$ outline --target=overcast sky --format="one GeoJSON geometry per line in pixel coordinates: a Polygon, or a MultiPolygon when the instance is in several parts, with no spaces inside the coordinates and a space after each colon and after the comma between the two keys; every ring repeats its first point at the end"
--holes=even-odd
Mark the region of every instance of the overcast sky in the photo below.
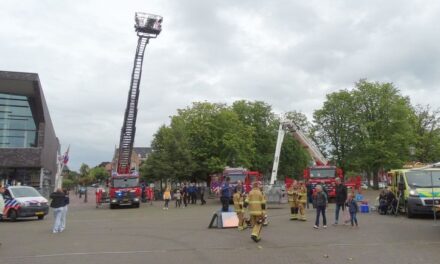
{"type": "Polygon", "coordinates": [[[229,103],[241,99],[266,101],[278,113],[294,110],[300,111],[311,117],[314,110],[321,107],[327,93],[353,87],[353,83],[363,77],[373,81],[392,82],[415,104],[429,104],[437,109],[440,105],[440,1],[273,1],[242,0],[238,1],[177,0],[173,1],[124,1],[108,0],[98,1],[0,0],[0,70],[38,73],[40,78],[55,129],[64,149],[71,143],[70,167],[77,170],[83,161],[91,166],[111,160],[114,147],[118,144],[137,41],[133,27],[135,11],[140,11],[163,15],[163,32],[147,46],[142,76],[135,146],[150,146],[153,135],[161,124],[169,124],[169,116],[176,114],[176,109],[185,107],[196,101],[222,102],[229,103]]]}

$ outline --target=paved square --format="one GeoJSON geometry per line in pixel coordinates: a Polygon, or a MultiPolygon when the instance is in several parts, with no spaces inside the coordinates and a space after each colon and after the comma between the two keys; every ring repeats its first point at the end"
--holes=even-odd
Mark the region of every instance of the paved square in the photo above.
{"type": "Polygon", "coordinates": [[[250,240],[250,229],[240,232],[235,229],[207,229],[209,222],[214,211],[220,207],[220,203],[215,200],[209,200],[206,206],[194,205],[184,208],[177,209],[171,206],[169,210],[162,210],[162,202],[155,202],[153,206],[142,204],[141,209],[121,209],[111,210],[106,207],[95,209],[94,197],[89,197],[89,203],[85,204],[73,195],[67,221],[67,229],[61,234],[51,234],[52,214],[42,221],[32,220],[23,220],[16,222],[0,222],[0,263],[39,263],[43,264],[96,263],[243,263],[395,263],[440,263],[440,227],[434,227],[432,219],[427,217],[411,219],[405,217],[381,216],[375,213],[359,214],[360,228],[355,230],[347,226],[332,226],[334,215],[334,204],[327,210],[328,228],[317,230],[312,229],[315,212],[311,209],[307,211],[308,222],[290,221],[288,205],[283,205],[281,209],[272,209],[268,210],[270,225],[262,230],[262,241],[257,244],[250,240]]]}

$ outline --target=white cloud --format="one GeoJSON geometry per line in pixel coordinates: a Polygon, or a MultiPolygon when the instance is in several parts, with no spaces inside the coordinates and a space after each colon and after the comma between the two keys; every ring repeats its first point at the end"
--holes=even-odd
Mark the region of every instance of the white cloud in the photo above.
{"type": "Polygon", "coordinates": [[[139,104],[136,145],[148,146],[159,125],[168,123],[171,115],[195,101],[232,102],[237,99],[262,100],[272,105],[276,112],[299,110],[311,117],[314,110],[322,106],[326,93],[352,86],[360,78],[392,82],[415,103],[429,104],[438,108],[440,68],[440,16],[440,3],[436,1],[287,1],[218,1],[189,0],[185,1],[77,1],[5,0],[0,11],[0,66],[1,70],[36,72],[40,77],[57,134],[63,145],[72,144],[71,164],[75,169],[82,161],[93,166],[102,161],[111,159],[114,148],[118,143],[137,38],[133,29],[133,17],[136,10],[164,15],[163,31],[157,39],[152,40],[146,50],[139,104]]]}

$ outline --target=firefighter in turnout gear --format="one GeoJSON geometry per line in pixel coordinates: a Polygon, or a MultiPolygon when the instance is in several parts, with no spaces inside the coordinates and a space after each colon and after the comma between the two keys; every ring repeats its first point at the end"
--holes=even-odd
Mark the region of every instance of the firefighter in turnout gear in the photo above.
{"type": "Polygon", "coordinates": [[[244,225],[244,220],[245,222],[244,215],[244,194],[241,192],[243,191],[241,186],[239,184],[236,189],[236,191],[233,196],[233,202],[235,211],[239,220],[238,226],[238,230],[240,231],[244,230],[247,226],[248,225],[244,225]]]}
{"type": "Polygon", "coordinates": [[[288,197],[288,201],[290,206],[291,215],[290,220],[296,220],[298,219],[299,203],[299,191],[298,186],[296,181],[292,183],[287,192],[288,197]]]}
{"type": "Polygon", "coordinates": [[[305,208],[307,201],[307,189],[304,183],[305,182],[300,182],[298,193],[299,199],[298,197],[299,216],[299,220],[306,221],[305,208]]]}
{"type": "Polygon", "coordinates": [[[264,220],[265,222],[266,201],[260,189],[260,182],[254,182],[253,187],[246,199],[245,203],[248,207],[248,211],[250,216],[253,227],[251,237],[253,241],[258,242],[261,240],[260,234],[264,220]]]}

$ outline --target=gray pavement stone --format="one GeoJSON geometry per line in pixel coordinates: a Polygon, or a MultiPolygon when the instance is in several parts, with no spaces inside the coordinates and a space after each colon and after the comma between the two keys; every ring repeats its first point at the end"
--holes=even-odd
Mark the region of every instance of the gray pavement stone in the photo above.
{"type": "MultiPolygon", "coordinates": [[[[187,208],[162,210],[162,202],[155,202],[153,206],[142,204],[141,209],[121,209],[111,210],[106,206],[102,208],[95,208],[94,198],[91,194],[86,205],[73,195],[69,211],[66,230],[60,234],[51,234],[52,214],[42,221],[32,220],[23,220],[15,223],[9,222],[0,222],[0,263],[109,263],[230,263],[234,262],[277,263],[418,263],[440,263],[440,227],[434,227],[432,219],[426,217],[413,219],[403,217],[381,216],[375,213],[358,215],[360,226],[357,230],[344,225],[332,226],[334,215],[333,205],[327,210],[328,229],[313,230],[314,209],[307,210],[308,222],[290,221],[287,205],[283,205],[280,209],[269,209],[270,225],[262,230],[263,240],[257,244],[250,240],[250,229],[240,232],[235,229],[208,229],[207,227],[214,211],[220,208],[220,202],[210,199],[207,206],[191,205],[187,208]]],[[[375,192],[365,194],[374,198],[375,192]]]]}

